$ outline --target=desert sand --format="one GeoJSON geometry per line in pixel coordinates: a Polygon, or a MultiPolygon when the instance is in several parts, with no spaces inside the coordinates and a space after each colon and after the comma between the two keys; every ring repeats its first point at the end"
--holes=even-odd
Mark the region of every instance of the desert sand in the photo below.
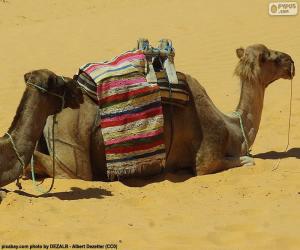
{"type": "MultiPolygon", "coordinates": [[[[168,174],[146,181],[134,180],[123,183],[88,182],[77,180],[57,180],[53,192],[46,197],[38,198],[18,192],[14,183],[4,187],[10,192],[0,205],[0,244],[43,244],[50,243],[73,244],[100,244],[115,243],[122,250],[161,249],[167,250],[180,249],[300,249],[300,126],[300,85],[297,71],[300,60],[300,16],[272,17],[268,14],[268,1],[262,0],[245,1],[151,0],[78,0],[74,1],[44,0],[8,0],[0,3],[0,55],[1,69],[0,98],[0,133],[4,133],[10,125],[25,87],[23,74],[33,69],[47,68],[60,74],[72,76],[82,64],[93,61],[106,60],[134,47],[138,38],[147,36],[154,44],[161,38],[169,38],[173,40],[176,51],[176,66],[178,70],[191,74],[201,82],[217,106],[224,112],[233,111],[238,101],[240,90],[238,79],[232,75],[237,59],[235,53],[237,47],[258,43],[263,43],[271,48],[289,53],[295,61],[296,73],[293,83],[293,98],[290,146],[287,153],[283,153],[287,140],[290,80],[278,80],[267,89],[261,127],[253,148],[256,164],[252,167],[243,167],[208,176],[194,177],[185,173],[168,174]],[[281,156],[283,158],[277,169],[273,167],[281,156]]],[[[37,195],[30,181],[22,181],[23,191],[37,195]]],[[[50,178],[43,183],[44,188],[50,185],[50,178]]]]}

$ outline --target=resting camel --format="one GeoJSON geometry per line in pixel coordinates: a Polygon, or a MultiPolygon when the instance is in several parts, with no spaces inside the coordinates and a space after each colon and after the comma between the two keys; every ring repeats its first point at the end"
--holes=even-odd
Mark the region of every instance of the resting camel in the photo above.
{"type": "Polygon", "coordinates": [[[37,70],[24,75],[27,86],[25,90],[12,123],[8,131],[4,136],[0,138],[0,187],[4,186],[18,179],[22,173],[23,166],[28,164],[34,151],[36,143],[42,135],[45,124],[48,116],[58,113],[64,108],[70,107],[75,109],[80,107],[80,105],[83,101],[83,96],[75,81],[69,78],[60,77],[48,70],[37,70]]]}
{"type": "MultiPolygon", "coordinates": [[[[288,54],[272,50],[263,45],[251,45],[245,49],[240,48],[235,51],[239,60],[234,73],[240,78],[241,86],[241,96],[235,112],[230,115],[224,114],[217,109],[199,82],[190,76],[186,75],[192,99],[190,103],[184,108],[172,107],[173,111],[171,116],[171,106],[164,104],[163,108],[165,120],[164,135],[167,153],[169,150],[165,171],[176,170],[184,168],[191,169],[197,175],[209,174],[245,165],[254,165],[254,160],[249,155],[249,150],[254,141],[259,128],[263,105],[265,90],[268,85],[278,79],[291,79],[294,75],[294,62],[288,54]],[[171,136],[171,118],[174,126],[171,136]]],[[[75,110],[66,109],[58,115],[57,120],[55,140],[56,144],[56,154],[57,178],[79,178],[85,180],[107,180],[106,174],[104,146],[101,130],[98,125],[97,111],[98,107],[89,97],[84,96],[84,102],[79,109],[75,110]]],[[[44,137],[38,151],[34,153],[38,174],[52,176],[52,153],[51,149],[52,131],[52,119],[48,118],[44,131],[44,137]]],[[[139,175],[151,175],[150,171],[139,175]]]]}
{"type": "MultiPolygon", "coordinates": [[[[191,101],[185,108],[174,107],[164,104],[163,109],[165,118],[164,133],[166,148],[169,153],[166,162],[166,171],[186,168],[193,170],[196,175],[203,175],[245,165],[252,165],[255,161],[247,154],[254,141],[259,127],[262,112],[265,89],[269,84],[278,79],[292,79],[295,73],[294,63],[290,56],[284,53],[272,50],[263,45],[253,45],[245,49],[241,48],[237,49],[236,53],[239,59],[235,72],[239,77],[242,85],[240,100],[234,115],[226,115],[219,111],[212,102],[205,90],[192,76],[186,75],[191,95],[191,101]],[[173,131],[171,127],[171,120],[173,124],[173,131]]],[[[62,104],[59,97],[48,94],[53,93],[61,96],[65,92],[65,107],[70,107],[74,109],[65,109],[58,115],[55,127],[56,159],[57,177],[64,178],[80,178],[85,180],[106,179],[105,155],[102,135],[97,116],[98,106],[86,95],[82,104],[82,96],[70,78],[65,81],[48,71],[36,71],[25,75],[26,83],[30,79],[34,84],[27,87],[12,124],[8,132],[11,136],[22,160],[27,166],[37,141],[41,137],[37,150],[34,154],[38,174],[52,176],[52,147],[51,143],[52,133],[52,119],[47,117],[52,114],[59,112],[62,104]],[[36,85],[43,87],[47,92],[43,93],[36,85]]],[[[9,137],[5,136],[0,139],[0,187],[5,185],[17,179],[22,171],[21,165],[9,137]]],[[[140,175],[151,175],[150,171],[140,175]]]]}

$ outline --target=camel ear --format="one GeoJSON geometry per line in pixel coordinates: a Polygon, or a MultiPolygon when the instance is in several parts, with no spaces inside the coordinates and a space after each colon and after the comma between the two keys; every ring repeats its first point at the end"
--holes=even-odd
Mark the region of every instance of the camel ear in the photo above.
{"type": "Polygon", "coordinates": [[[244,56],[245,50],[245,49],[241,47],[237,49],[236,50],[236,54],[239,59],[240,59],[244,56]]]}
{"type": "Polygon", "coordinates": [[[74,109],[78,109],[83,102],[83,94],[81,90],[76,81],[70,78],[66,77],[59,77],[58,75],[57,80],[58,84],[63,84],[65,88],[65,108],[70,107],[68,108],[74,109]]]}

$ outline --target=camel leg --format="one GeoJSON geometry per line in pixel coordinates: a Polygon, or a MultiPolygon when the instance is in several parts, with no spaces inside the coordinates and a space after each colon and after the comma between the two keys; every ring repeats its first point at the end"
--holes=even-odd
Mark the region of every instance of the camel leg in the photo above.
{"type": "Polygon", "coordinates": [[[195,175],[202,175],[214,173],[221,171],[228,170],[228,169],[243,166],[250,166],[254,165],[254,159],[248,156],[241,156],[226,157],[226,146],[224,149],[224,145],[227,145],[228,141],[228,135],[226,130],[218,129],[214,130],[220,134],[214,133],[209,133],[204,137],[201,145],[197,153],[196,158],[196,162],[195,175]]]}
{"type": "Polygon", "coordinates": [[[227,170],[231,168],[239,167],[244,166],[251,166],[255,165],[254,159],[253,158],[248,156],[236,157],[226,157],[219,159],[215,159],[208,157],[203,157],[200,152],[198,163],[197,161],[196,170],[196,175],[202,175],[214,173],[221,171],[227,170]]]}
{"type": "MultiPolygon", "coordinates": [[[[35,151],[34,154],[34,161],[35,173],[42,176],[46,176],[53,177],[53,166],[52,157],[48,155],[35,151]]],[[[78,178],[77,176],[73,174],[70,170],[59,161],[56,158],[55,165],[55,177],[58,178],[63,178],[67,179],[78,178]]]]}
{"type": "MultiPolygon", "coordinates": [[[[53,132],[53,117],[50,116],[47,120],[44,130],[44,138],[47,150],[49,155],[42,154],[38,152],[34,153],[39,164],[44,165],[45,172],[50,176],[52,175],[53,136],[54,137],[55,145],[56,173],[59,178],[73,178],[87,180],[92,180],[93,177],[92,172],[90,155],[91,133],[93,129],[97,108],[87,96],[80,109],[65,109],[57,115],[54,127],[54,135],[53,132]]],[[[46,153],[46,150],[37,150],[46,153]]]]}

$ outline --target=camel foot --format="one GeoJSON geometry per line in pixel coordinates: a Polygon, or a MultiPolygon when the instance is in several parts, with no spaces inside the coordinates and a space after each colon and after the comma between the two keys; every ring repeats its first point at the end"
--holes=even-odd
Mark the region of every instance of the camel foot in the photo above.
{"type": "Polygon", "coordinates": [[[240,157],[226,157],[222,159],[213,161],[208,161],[210,162],[200,164],[196,167],[195,172],[196,175],[203,175],[210,174],[226,170],[233,168],[244,166],[254,166],[255,164],[254,159],[251,157],[247,156],[244,156],[240,157]]]}
{"type": "Polygon", "coordinates": [[[242,156],[241,158],[240,156],[241,166],[254,166],[255,164],[254,158],[253,158],[249,156],[242,156]]]}

